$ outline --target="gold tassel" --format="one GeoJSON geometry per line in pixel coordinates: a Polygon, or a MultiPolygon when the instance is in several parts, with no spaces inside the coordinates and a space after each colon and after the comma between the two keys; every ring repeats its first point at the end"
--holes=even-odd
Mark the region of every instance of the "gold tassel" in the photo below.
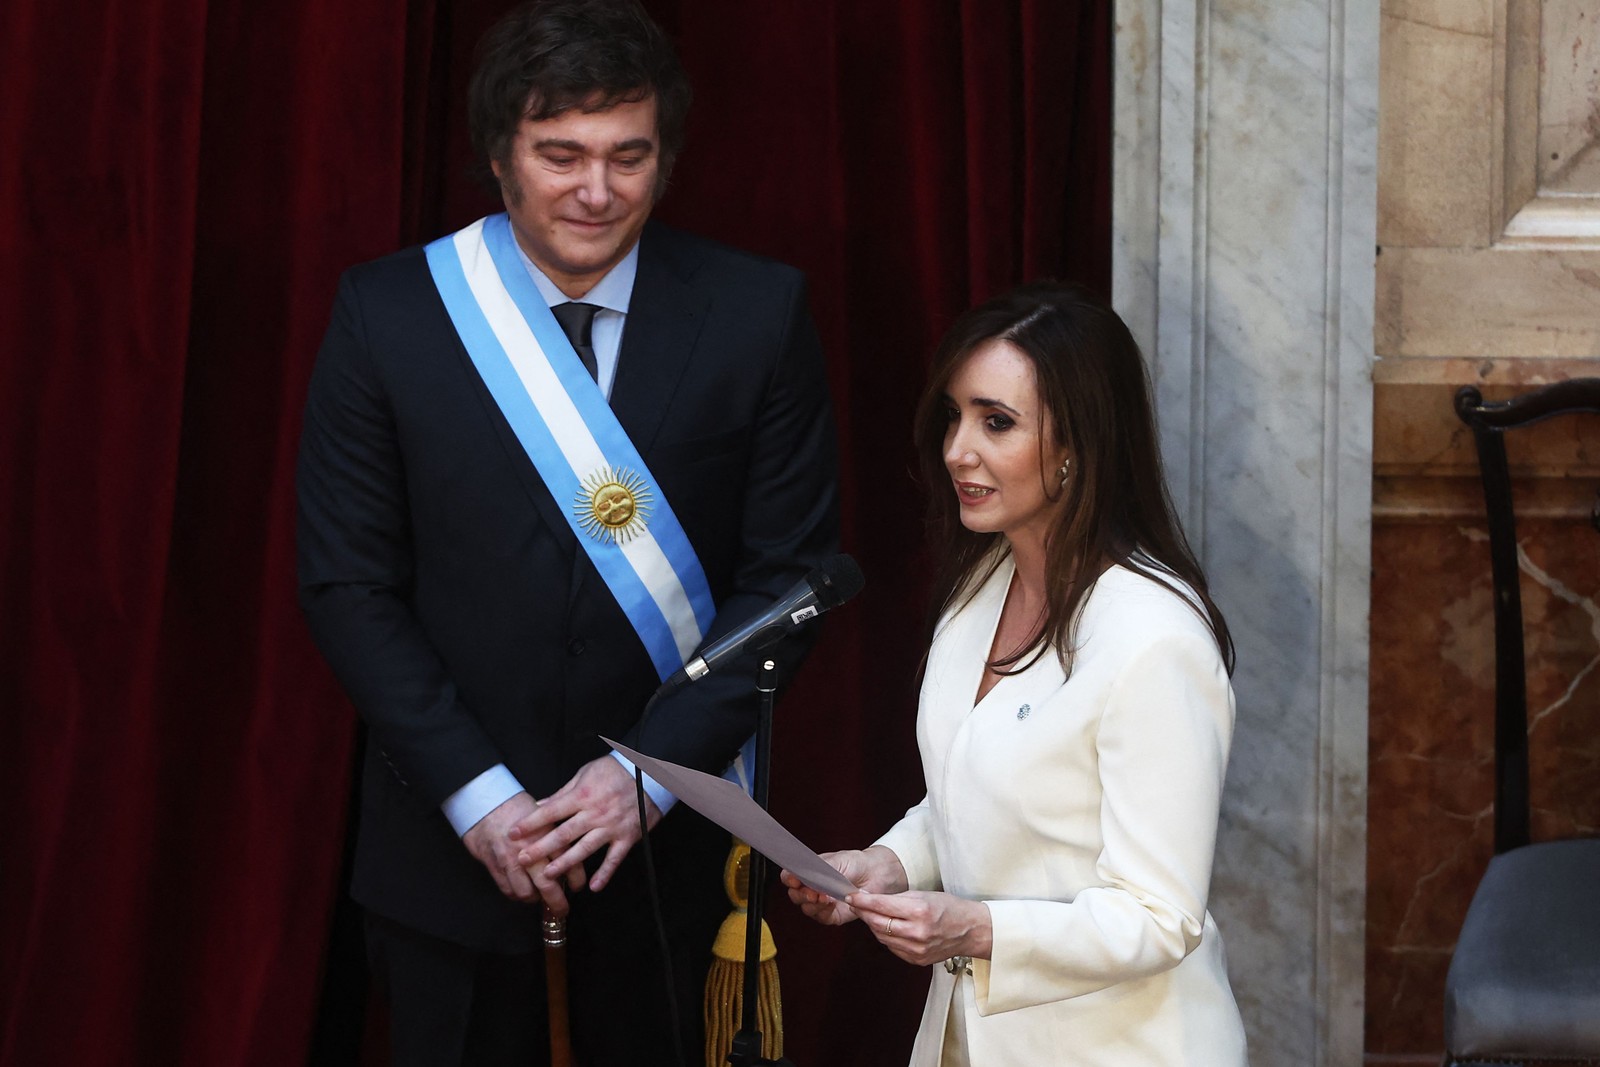
{"type": "MultiPolygon", "coordinates": [[[[713,960],[707,981],[705,1001],[706,1067],[725,1067],[733,1039],[741,1027],[743,1015],[743,964],[745,948],[750,857],[750,847],[736,838],[724,868],[724,886],[734,910],[722,923],[713,946],[713,960]]],[[[776,946],[769,927],[763,920],[760,933],[757,1018],[762,1037],[762,1057],[773,1061],[781,1057],[783,1045],[781,996],[776,960],[776,946]]]]}

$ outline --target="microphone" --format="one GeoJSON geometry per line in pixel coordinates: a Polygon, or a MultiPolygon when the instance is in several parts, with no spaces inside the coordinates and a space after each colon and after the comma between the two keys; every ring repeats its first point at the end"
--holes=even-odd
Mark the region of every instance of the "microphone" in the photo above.
{"type": "Polygon", "coordinates": [[[745,652],[769,648],[807,621],[838,606],[858,593],[864,585],[864,578],[856,562],[849,555],[841,554],[829,558],[765,611],[750,619],[729,633],[702,647],[699,653],[665,681],[656,695],[663,696],[700,679],[713,670],[721,668],[745,652]]]}

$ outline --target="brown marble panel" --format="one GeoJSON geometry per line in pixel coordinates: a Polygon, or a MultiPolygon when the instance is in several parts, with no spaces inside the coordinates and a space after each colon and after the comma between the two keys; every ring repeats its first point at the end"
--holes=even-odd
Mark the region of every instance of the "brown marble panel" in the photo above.
{"type": "Polygon", "coordinates": [[[1374,528],[1369,737],[1367,1051],[1395,1053],[1440,1048],[1443,977],[1470,891],[1490,852],[1481,825],[1493,792],[1486,752],[1491,752],[1492,651],[1487,580],[1461,579],[1487,569],[1483,549],[1447,526],[1378,526],[1374,528]]]}
{"type": "Polygon", "coordinates": [[[1527,533],[1518,532],[1523,551],[1525,629],[1527,634],[1531,792],[1533,835],[1538,840],[1600,834],[1600,536],[1584,525],[1529,523],[1527,533]]]}
{"type": "MultiPolygon", "coordinates": [[[[1442,990],[1451,949],[1473,891],[1492,854],[1492,753],[1493,641],[1487,540],[1482,521],[1439,517],[1435,521],[1381,522],[1374,527],[1368,864],[1367,989],[1367,1051],[1377,1057],[1437,1053],[1442,1050],[1442,990]]],[[[1595,832],[1600,823],[1600,535],[1583,520],[1532,518],[1518,530],[1525,554],[1522,584],[1530,670],[1528,680],[1535,836],[1540,839],[1595,832]]],[[[1592,499],[1592,486],[1572,485],[1571,490],[1592,499]]]]}

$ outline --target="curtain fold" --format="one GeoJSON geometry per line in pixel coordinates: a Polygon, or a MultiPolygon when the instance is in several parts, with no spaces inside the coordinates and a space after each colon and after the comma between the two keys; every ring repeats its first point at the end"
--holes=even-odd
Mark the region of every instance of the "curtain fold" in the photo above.
{"type": "MultiPolygon", "coordinates": [[[[0,144],[0,310],[0,843],[0,1065],[304,1063],[317,1006],[344,839],[354,717],[308,640],[294,601],[292,473],[304,386],[342,269],[456,227],[495,207],[467,178],[464,94],[474,41],[506,5],[479,0],[279,0],[102,0],[94,5],[18,0],[0,6],[0,144]]],[[[687,148],[659,213],[668,221],[805,268],[829,361],[842,438],[846,544],[868,574],[867,592],[829,623],[818,651],[779,713],[773,791],[779,816],[819,849],[865,845],[922,793],[912,730],[926,560],[908,431],[917,388],[939,332],[968,304],[1029,276],[1066,275],[1109,286],[1110,12],[1089,0],[983,2],[646,0],[678,41],[696,91],[687,148]]],[[[773,905],[795,1062],[893,1062],[907,1051],[926,980],[855,931],[815,932],[778,898],[773,905]]]]}
{"type": "Polygon", "coordinates": [[[18,1064],[89,1048],[89,1014],[60,1011],[62,999],[94,1008],[93,1023],[124,1032],[132,1025],[145,942],[143,922],[153,891],[143,865],[150,825],[136,810],[160,786],[161,754],[151,744],[179,444],[197,195],[199,102],[204,58],[204,11],[174,0],[155,4],[106,3],[93,21],[58,20],[45,5],[7,5],[1,16],[0,61],[8,72],[0,135],[11,148],[0,162],[0,396],[5,400],[0,439],[0,563],[0,737],[3,870],[0,874],[0,992],[6,1005],[0,1059],[18,1064]]]}

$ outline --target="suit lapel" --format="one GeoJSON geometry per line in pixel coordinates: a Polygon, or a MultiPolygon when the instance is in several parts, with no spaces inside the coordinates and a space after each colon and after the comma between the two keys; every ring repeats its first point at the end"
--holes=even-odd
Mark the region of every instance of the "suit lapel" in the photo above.
{"type": "Polygon", "coordinates": [[[459,365],[508,459],[531,502],[546,525],[552,529],[563,548],[570,552],[577,548],[576,537],[550,490],[541,477],[478,370],[459,335],[450,321],[448,312],[430,279],[429,288],[439,302],[439,313],[445,324],[459,365]]]}
{"type": "Polygon", "coordinates": [[[657,435],[691,357],[708,308],[708,298],[687,283],[690,266],[680,261],[671,232],[654,225],[647,227],[641,240],[637,275],[629,306],[610,405],[639,452],[646,456],[657,435]]]}

